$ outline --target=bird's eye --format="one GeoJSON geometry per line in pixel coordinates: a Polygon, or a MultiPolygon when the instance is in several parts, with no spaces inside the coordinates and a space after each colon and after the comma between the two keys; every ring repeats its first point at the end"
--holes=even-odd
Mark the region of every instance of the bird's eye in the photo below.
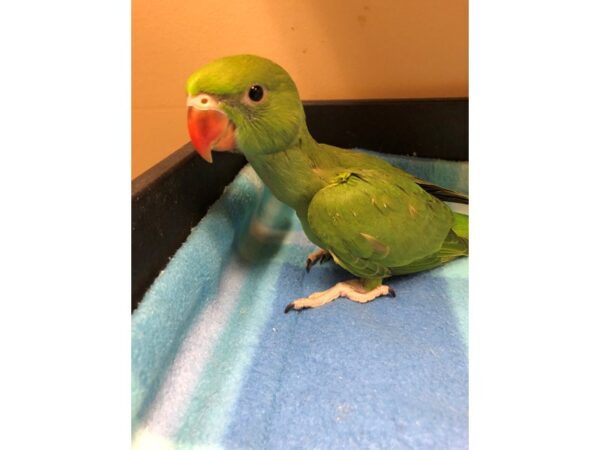
{"type": "Polygon", "coordinates": [[[262,86],[258,85],[255,85],[251,86],[248,92],[248,98],[254,102],[258,102],[263,98],[264,94],[264,90],[262,86]]]}

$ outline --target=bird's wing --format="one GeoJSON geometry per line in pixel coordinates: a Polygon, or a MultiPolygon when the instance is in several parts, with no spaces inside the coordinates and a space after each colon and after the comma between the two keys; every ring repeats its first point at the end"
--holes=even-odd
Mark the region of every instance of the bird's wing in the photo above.
{"type": "Polygon", "coordinates": [[[398,267],[431,254],[440,248],[453,223],[452,213],[444,203],[428,194],[408,178],[391,178],[380,172],[363,171],[359,172],[339,172],[330,184],[320,190],[312,199],[308,209],[308,224],[313,232],[333,255],[337,263],[355,275],[366,278],[390,276],[390,267],[398,267]]]}

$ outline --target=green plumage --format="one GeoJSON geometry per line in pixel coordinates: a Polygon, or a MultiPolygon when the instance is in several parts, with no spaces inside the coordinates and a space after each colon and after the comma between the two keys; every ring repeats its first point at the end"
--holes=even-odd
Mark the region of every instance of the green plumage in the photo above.
{"type": "Polygon", "coordinates": [[[302,106],[295,84],[282,68],[268,60],[250,55],[243,55],[218,60],[194,73],[188,81],[188,94],[207,93],[219,99],[221,108],[235,125],[237,146],[275,196],[295,210],[309,239],[318,246],[330,252],[336,263],[364,281],[366,285],[377,285],[385,277],[431,269],[468,253],[468,217],[454,212],[440,199],[467,202],[467,197],[421,180],[375,157],[357,151],[345,150],[316,142],[307,130],[302,106]],[[254,105],[244,97],[248,87],[258,84],[263,86],[266,92],[264,100],[254,105]]]}

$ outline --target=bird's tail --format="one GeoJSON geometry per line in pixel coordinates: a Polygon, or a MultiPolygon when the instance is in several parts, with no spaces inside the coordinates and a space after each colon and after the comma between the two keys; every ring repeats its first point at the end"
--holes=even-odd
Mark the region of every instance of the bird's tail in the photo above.
{"type": "Polygon", "coordinates": [[[461,213],[453,212],[454,218],[454,224],[437,254],[437,255],[443,263],[447,262],[462,256],[467,256],[469,252],[469,224],[468,222],[469,216],[461,213]]]}
{"type": "Polygon", "coordinates": [[[469,198],[467,194],[462,193],[445,188],[434,184],[425,180],[414,177],[414,181],[423,189],[431,195],[432,195],[443,201],[464,204],[469,204],[469,198]]]}
{"type": "Polygon", "coordinates": [[[450,260],[460,256],[467,256],[469,248],[469,216],[457,212],[453,212],[454,220],[454,224],[440,251],[442,255],[449,257],[450,260]]]}
{"type": "Polygon", "coordinates": [[[453,212],[454,218],[454,224],[447,236],[440,249],[435,253],[424,258],[414,261],[407,265],[391,269],[392,274],[397,275],[401,275],[423,271],[432,269],[460,257],[468,255],[468,216],[457,212],[453,212]]]}
{"type": "Polygon", "coordinates": [[[468,241],[469,237],[469,216],[467,215],[456,212],[453,212],[454,218],[454,225],[452,229],[458,236],[468,241]]]}

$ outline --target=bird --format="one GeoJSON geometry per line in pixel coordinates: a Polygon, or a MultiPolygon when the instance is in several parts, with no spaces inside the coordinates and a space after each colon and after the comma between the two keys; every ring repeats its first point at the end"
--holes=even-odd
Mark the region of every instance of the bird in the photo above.
{"type": "Polygon", "coordinates": [[[338,283],[326,290],[293,300],[285,307],[284,312],[320,307],[341,297],[360,303],[366,303],[383,296],[396,297],[394,289],[383,282],[391,277],[429,270],[468,255],[468,216],[453,211],[445,202],[468,203],[468,196],[436,185],[406,172],[371,154],[317,142],[311,135],[307,127],[303,105],[296,84],[284,68],[269,59],[255,55],[243,54],[222,57],[205,64],[187,78],[187,124],[191,142],[201,157],[212,163],[212,151],[241,152],[274,196],[294,210],[308,239],[318,248],[307,257],[307,272],[316,262],[330,259],[355,277],[338,283]]]}

